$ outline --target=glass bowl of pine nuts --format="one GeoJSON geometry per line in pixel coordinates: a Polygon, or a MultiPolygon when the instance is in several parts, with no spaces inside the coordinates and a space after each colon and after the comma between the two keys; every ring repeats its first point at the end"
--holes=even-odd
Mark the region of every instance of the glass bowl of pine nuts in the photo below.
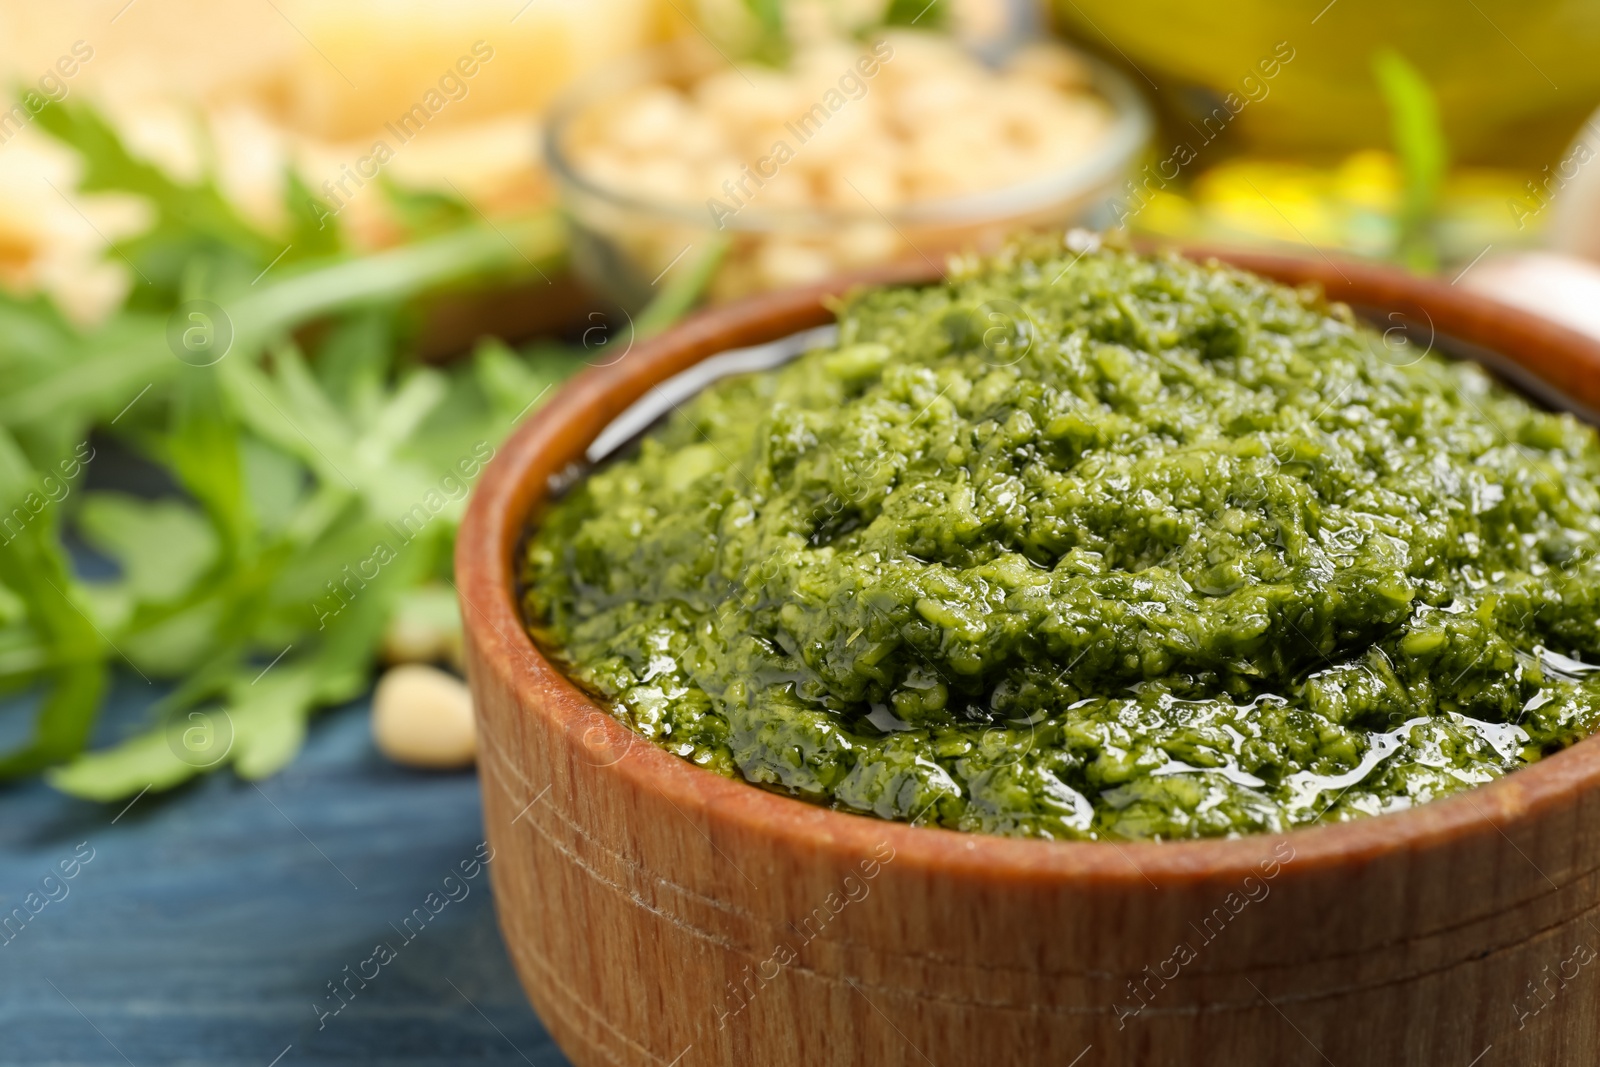
{"type": "Polygon", "coordinates": [[[631,313],[645,306],[676,278],[691,278],[713,303],[888,263],[991,248],[1019,229],[1114,222],[1115,203],[1150,137],[1151,113],[1129,81],[1111,67],[1052,42],[1027,43],[996,62],[986,62],[945,36],[896,30],[871,40],[819,43],[797,48],[785,68],[735,63],[705,45],[685,41],[609,69],[575,86],[553,111],[544,133],[546,159],[571,222],[573,266],[583,281],[631,313]]]}

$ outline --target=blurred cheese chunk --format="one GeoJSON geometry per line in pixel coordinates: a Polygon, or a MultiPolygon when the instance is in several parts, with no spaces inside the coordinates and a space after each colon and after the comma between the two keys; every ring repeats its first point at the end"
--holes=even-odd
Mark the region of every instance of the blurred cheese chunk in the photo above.
{"type": "Polygon", "coordinates": [[[26,129],[5,144],[5,165],[0,167],[0,285],[14,293],[46,293],[69,319],[85,326],[98,321],[121,303],[131,285],[137,282],[117,259],[106,260],[107,242],[137,233],[149,223],[148,207],[134,198],[108,195],[82,196],[75,191],[80,164],[74,155],[33,129],[26,129]]]}
{"type": "Polygon", "coordinates": [[[308,44],[282,82],[287,122],[295,129],[329,140],[344,140],[372,134],[397,121],[433,91],[449,102],[432,119],[442,127],[457,126],[508,111],[541,110],[572,78],[647,43],[656,26],[655,4],[649,0],[473,0],[443,4],[430,0],[290,0],[281,4],[285,14],[304,35],[308,44]]]}

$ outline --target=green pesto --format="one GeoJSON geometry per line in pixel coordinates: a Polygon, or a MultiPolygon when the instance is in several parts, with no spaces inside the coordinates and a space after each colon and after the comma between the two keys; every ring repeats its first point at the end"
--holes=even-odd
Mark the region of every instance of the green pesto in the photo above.
{"type": "Polygon", "coordinates": [[[1037,241],[961,267],[943,286],[863,291],[840,307],[840,343],[776,371],[719,382],[644,439],[636,455],[594,473],[551,509],[528,545],[526,606],[537,635],[631,727],[674,753],[721,773],[847,810],[974,831],[1055,838],[1189,838],[1255,832],[1395,810],[1494,779],[1582,738],[1600,721],[1600,679],[1577,660],[1600,662],[1600,448],[1589,426],[1536,409],[1476,368],[1380,338],[1340,307],[1237,270],[1106,250],[1083,255],[1037,241]]]}

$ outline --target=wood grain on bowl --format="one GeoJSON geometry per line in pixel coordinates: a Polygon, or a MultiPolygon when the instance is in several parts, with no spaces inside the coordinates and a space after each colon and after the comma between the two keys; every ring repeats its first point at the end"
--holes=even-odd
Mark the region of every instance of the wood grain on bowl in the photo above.
{"type": "MultiPolygon", "coordinates": [[[[528,639],[517,607],[515,551],[553,476],[575,462],[607,423],[657,383],[710,354],[787,335],[831,319],[823,300],[847,287],[844,282],[753,299],[703,314],[636,348],[614,365],[585,372],[516,432],[484,474],[459,535],[456,561],[471,683],[479,716],[480,762],[497,906],[509,949],[535,1008],[577,1065],[637,1065],[1030,1064],[1079,1065],[1396,1065],[1595,1064],[1600,1054],[1600,740],[1593,739],[1490,785],[1403,813],[1272,836],[1175,843],[1049,843],[920,828],[822,809],[704,771],[640,739],[569,682],[528,639]]],[[[1333,298],[1428,320],[1439,333],[1502,353],[1587,406],[1600,407],[1600,346],[1560,327],[1452,288],[1365,263],[1228,254],[1225,259],[1292,283],[1320,283],[1333,298]]],[[[921,264],[879,280],[929,278],[921,264]]]]}

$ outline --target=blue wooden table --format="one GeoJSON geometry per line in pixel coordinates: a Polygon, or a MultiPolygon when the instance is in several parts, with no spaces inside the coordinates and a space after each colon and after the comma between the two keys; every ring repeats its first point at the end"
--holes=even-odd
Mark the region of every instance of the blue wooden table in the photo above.
{"type": "MultiPolygon", "coordinates": [[[[420,774],[389,765],[371,747],[364,704],[332,712],[314,722],[307,748],[286,772],[256,785],[219,773],[168,795],[144,795],[127,808],[74,801],[36,781],[0,789],[0,917],[22,910],[0,937],[0,1065],[275,1067],[357,1063],[449,1067],[462,1064],[566,1065],[525,1001],[495,924],[487,871],[468,878],[482,839],[478,784],[473,774],[420,774]],[[371,962],[377,944],[391,945],[393,958],[381,966],[371,962]]],[[[134,724],[150,692],[136,682],[121,687],[108,716],[108,737],[134,724]]],[[[22,719],[16,705],[0,709],[7,727],[22,719]]]]}

